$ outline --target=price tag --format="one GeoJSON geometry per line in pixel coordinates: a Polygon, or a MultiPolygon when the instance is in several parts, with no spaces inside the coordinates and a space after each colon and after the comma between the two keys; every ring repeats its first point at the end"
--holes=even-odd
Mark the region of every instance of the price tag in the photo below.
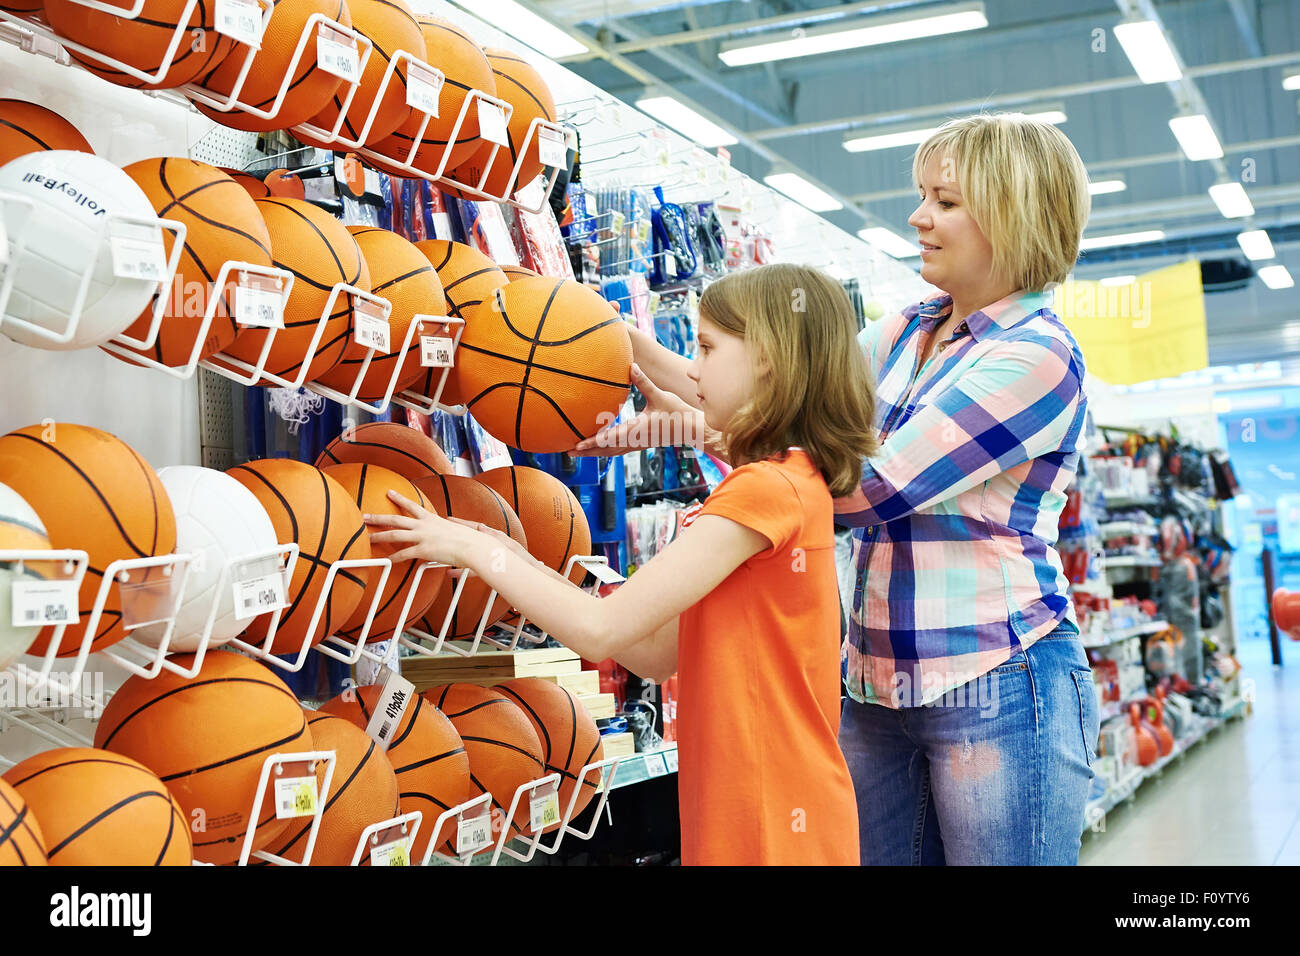
{"type": "Polygon", "coordinates": [[[274,796],[277,819],[287,819],[314,815],[317,807],[317,778],[313,775],[302,777],[282,777],[274,780],[274,796]]]}
{"type": "Polygon", "coordinates": [[[491,844],[491,814],[485,811],[474,817],[460,817],[457,824],[456,853],[462,855],[473,853],[491,844]]]}
{"type": "Polygon", "coordinates": [[[553,783],[539,792],[535,792],[530,801],[531,832],[535,833],[540,832],[561,821],[558,794],[553,783]]]}
{"type": "Polygon", "coordinates": [[[110,242],[114,276],[123,278],[162,281],[166,273],[166,251],[156,228],[119,223],[112,227],[110,242]]]}
{"type": "Polygon", "coordinates": [[[421,64],[409,62],[407,74],[407,104],[414,109],[428,114],[433,117],[439,117],[439,99],[444,80],[440,74],[421,64]]]}
{"type": "Polygon", "coordinates": [[[235,582],[233,586],[235,616],[236,620],[244,620],[285,607],[287,603],[283,575],[280,571],[274,572],[235,582]]]}
{"type": "Polygon", "coordinates": [[[270,277],[244,273],[234,291],[235,319],[237,324],[245,327],[284,328],[282,291],[279,287],[279,281],[270,277]]]}
{"type": "Polygon", "coordinates": [[[451,367],[453,363],[452,356],[452,349],[453,341],[451,337],[440,336],[420,335],[421,358],[420,363],[422,367],[451,367]]]}
{"type": "Polygon", "coordinates": [[[567,167],[567,153],[566,136],[561,132],[545,127],[539,127],[537,131],[539,155],[542,164],[549,167],[567,167]]]}
{"type": "Polygon", "coordinates": [[[250,0],[216,0],[215,9],[215,28],[218,32],[231,37],[236,41],[259,49],[263,31],[262,11],[257,3],[250,0]]]}
{"type": "Polygon", "coordinates": [[[412,697],[415,693],[414,685],[396,672],[384,667],[380,669],[378,683],[382,683],[383,688],[374,711],[366,728],[367,734],[386,750],[390,746],[412,697]]]}
{"type": "Polygon", "coordinates": [[[645,758],[646,771],[650,778],[656,778],[664,775],[668,773],[668,769],[661,754],[651,754],[645,758]]]}
{"type": "Polygon", "coordinates": [[[608,565],[603,563],[592,563],[588,565],[583,565],[597,580],[602,585],[612,584],[624,582],[627,579],[608,565]]]}
{"type": "Polygon", "coordinates": [[[79,619],[78,587],[73,580],[14,580],[12,587],[11,599],[12,607],[12,626],[19,627],[66,624],[76,624],[79,619]]]}
{"type": "Polygon", "coordinates": [[[669,772],[674,773],[678,771],[678,750],[674,748],[663,753],[664,762],[669,772]]]}
{"type": "Polygon", "coordinates": [[[484,140],[508,148],[507,128],[504,110],[498,105],[479,98],[478,104],[479,135],[484,140]]]}
{"type": "Polygon", "coordinates": [[[357,81],[360,77],[359,54],[356,39],[323,23],[318,26],[317,37],[317,62],[321,69],[348,82],[357,81]]]}
{"type": "Polygon", "coordinates": [[[403,837],[394,841],[373,847],[370,852],[370,862],[372,866],[410,866],[410,848],[411,842],[409,837],[403,837]]]}
{"type": "Polygon", "coordinates": [[[363,299],[356,299],[354,307],[354,342],[363,348],[374,349],[383,355],[390,351],[390,329],[388,319],[384,317],[382,307],[376,303],[363,299]]]}

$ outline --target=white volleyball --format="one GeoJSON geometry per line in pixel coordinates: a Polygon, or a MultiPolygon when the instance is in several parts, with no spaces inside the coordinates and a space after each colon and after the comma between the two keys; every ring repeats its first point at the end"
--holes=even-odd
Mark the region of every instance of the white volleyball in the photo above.
{"type": "MultiPolygon", "coordinates": [[[[30,647],[40,630],[39,626],[12,626],[13,619],[11,598],[15,581],[46,578],[47,563],[24,561],[22,573],[18,573],[18,562],[0,559],[0,670],[9,666],[30,647]]],[[[51,547],[45,528],[38,515],[20,495],[7,485],[0,484],[0,551],[18,551],[43,550],[51,547]]]]}
{"type": "MultiPolygon", "coordinates": [[[[223,472],[196,466],[170,466],[157,473],[172,503],[177,525],[177,552],[197,554],[188,573],[183,603],[176,616],[176,627],[168,646],[169,651],[196,651],[215,599],[217,606],[209,647],[219,646],[244,631],[252,618],[237,619],[234,601],[234,578],[221,574],[230,560],[277,546],[276,532],[263,506],[252,492],[223,472]]],[[[137,629],[131,635],[155,648],[162,639],[166,625],[159,623],[137,629]]]]}
{"type": "Polygon", "coordinates": [[[111,235],[103,227],[111,214],[155,218],[154,208],[141,188],[123,171],[104,158],[80,151],[52,150],[21,155],[0,168],[0,191],[18,194],[34,203],[34,208],[8,199],[1,203],[9,246],[9,266],[14,284],[0,329],[10,338],[25,345],[54,350],[70,350],[101,345],[127,328],[152,301],[159,282],[132,274],[148,258],[158,268],[160,259],[146,255],[151,244],[161,249],[161,230],[153,226],[123,225],[116,227],[119,247],[126,252],[116,270],[111,235]],[[67,343],[55,343],[9,321],[12,316],[58,333],[66,329],[81,281],[93,258],[94,265],[75,336],[67,343]]]}

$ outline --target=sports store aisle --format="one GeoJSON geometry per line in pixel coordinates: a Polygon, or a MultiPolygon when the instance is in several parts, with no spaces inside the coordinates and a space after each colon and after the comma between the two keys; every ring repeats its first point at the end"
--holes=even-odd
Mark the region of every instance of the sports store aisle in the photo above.
{"type": "MultiPolygon", "coordinates": [[[[1300,6],[1292,0],[902,0],[881,5],[803,0],[0,0],[0,865],[47,868],[23,884],[42,923],[49,894],[71,892],[64,867],[204,866],[194,879],[306,879],[325,866],[457,867],[770,865],[1061,864],[1046,880],[1091,879],[1064,864],[1112,867],[1247,867],[1300,864],[1300,97],[1300,6]]],[[[142,883],[174,918],[183,878],[142,883]]]]}

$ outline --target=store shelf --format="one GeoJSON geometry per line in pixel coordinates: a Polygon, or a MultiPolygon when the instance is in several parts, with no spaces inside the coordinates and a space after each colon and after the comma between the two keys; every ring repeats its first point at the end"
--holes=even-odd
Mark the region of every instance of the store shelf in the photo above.
{"type": "Polygon", "coordinates": [[[1101,641],[1093,642],[1084,641],[1084,647],[1089,649],[1105,647],[1133,638],[1157,633],[1167,629],[1169,625],[1164,620],[1158,620],[1136,625],[1106,633],[1101,641]]]}
{"type": "Polygon", "coordinates": [[[1154,524],[1131,521],[1115,521],[1102,523],[1099,529],[1099,533],[1103,538],[1110,537],[1142,535],[1154,536],[1159,533],[1159,529],[1154,524]]]}
{"type": "Polygon", "coordinates": [[[678,764],[677,753],[677,745],[673,743],[657,750],[639,753],[625,757],[619,765],[610,786],[613,789],[676,773],[678,764]]]}
{"type": "Polygon", "coordinates": [[[1103,495],[1105,504],[1108,509],[1141,508],[1148,508],[1157,506],[1161,503],[1159,499],[1153,496],[1146,496],[1136,497],[1129,494],[1104,491],[1103,495]]]}
{"type": "Polygon", "coordinates": [[[1107,571],[1119,568],[1159,568],[1164,564],[1155,556],[1132,555],[1104,556],[1104,566],[1107,571]]]}

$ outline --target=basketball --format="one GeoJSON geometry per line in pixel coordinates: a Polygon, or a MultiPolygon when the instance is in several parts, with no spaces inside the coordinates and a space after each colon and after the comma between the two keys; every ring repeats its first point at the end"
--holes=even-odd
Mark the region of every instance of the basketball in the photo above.
{"type": "Polygon", "coordinates": [[[503,265],[499,267],[507,277],[511,283],[520,279],[540,277],[540,273],[521,266],[503,265]]]}
{"type": "MultiPolygon", "coordinates": [[[[425,240],[415,244],[436,269],[443,287],[447,316],[463,319],[468,330],[471,309],[489,299],[495,290],[507,284],[508,279],[495,262],[476,249],[465,244],[443,240],[425,240]]],[[[449,374],[440,400],[443,405],[452,406],[464,403],[459,383],[459,366],[463,356],[458,349],[456,363],[449,374]]],[[[431,384],[436,389],[438,379],[433,377],[431,384]]]]}
{"type": "MultiPolygon", "coordinates": [[[[6,668],[26,651],[38,634],[39,628],[35,626],[24,627],[12,625],[13,616],[11,599],[14,582],[25,579],[36,581],[44,579],[51,569],[46,561],[24,561],[21,577],[17,569],[17,562],[0,561],[0,671],[6,668]]],[[[45,528],[38,515],[20,495],[7,485],[0,484],[0,550],[48,550],[51,546],[45,528]]]]}
{"type": "Polygon", "coordinates": [[[264,182],[272,196],[301,200],[305,200],[305,187],[300,177],[285,169],[276,169],[267,174],[264,178],[264,182]]]}
{"type": "MultiPolygon", "coordinates": [[[[391,58],[401,50],[423,59],[424,43],[420,28],[412,11],[403,0],[347,0],[353,28],[372,42],[373,46],[339,133],[350,141],[358,140],[379,92],[379,88],[391,58]]],[[[404,60],[394,73],[375,113],[365,144],[377,143],[398,128],[408,117],[410,110],[407,100],[406,78],[407,66],[404,60]]],[[[328,133],[337,121],[351,87],[345,83],[335,90],[329,103],[308,121],[328,133]]],[[[308,144],[328,149],[334,148],[329,142],[301,132],[295,132],[296,138],[308,144]]]]}
{"type": "Polygon", "coordinates": [[[189,822],[163,782],[150,769],[122,754],[83,747],[67,747],[42,752],[17,764],[4,773],[4,780],[22,795],[44,834],[50,865],[77,866],[189,866],[193,862],[189,822]]]}
{"type": "Polygon", "coordinates": [[[27,14],[40,12],[43,5],[43,0],[4,0],[4,2],[0,2],[0,9],[17,13],[22,13],[27,14]]]}
{"type": "MultiPolygon", "coordinates": [[[[546,774],[541,743],[529,719],[515,703],[491,689],[468,683],[451,683],[430,688],[422,692],[424,697],[443,712],[460,733],[469,757],[473,796],[489,791],[504,817],[519,787],[546,774]]],[[[512,832],[523,835],[530,822],[529,800],[522,798],[511,821],[512,832]]]]}
{"type": "MultiPolygon", "coordinates": [[[[392,489],[423,506],[429,504],[415,485],[398,474],[376,465],[351,463],[329,467],[323,471],[346,489],[362,514],[398,515],[405,513],[386,496],[392,489]]],[[[391,639],[398,625],[417,570],[422,562],[415,559],[394,563],[383,588],[367,638],[371,642],[391,639]]],[[[446,577],[446,568],[432,568],[425,571],[415,589],[405,622],[417,622],[438,593],[446,577]]],[[[339,636],[352,640],[359,638],[377,588],[378,576],[377,571],[353,614],[338,630],[339,636]]],[[[400,548],[395,546],[371,544],[373,557],[387,557],[400,548]]]]}
{"type": "MultiPolygon", "coordinates": [[[[153,74],[161,68],[187,6],[186,0],[146,0],[138,17],[129,19],[86,7],[68,0],[44,0],[44,15],[54,33],[145,73],[153,74]]],[[[236,48],[235,41],[214,30],[216,5],[214,0],[197,0],[183,27],[171,66],[158,82],[148,83],[88,55],[69,49],[70,56],[92,73],[121,86],[150,89],[174,88],[189,82],[220,62],[236,48]]],[[[122,10],[130,9],[130,4],[123,3],[122,10]]]]}
{"type": "MultiPolygon", "coordinates": [[[[123,169],[146,193],[158,217],[182,222],[187,228],[186,240],[163,314],[163,320],[154,346],[143,354],[168,367],[184,367],[191,358],[218,272],[227,260],[240,261],[263,266],[271,265],[271,242],[263,217],[246,191],[216,167],[182,158],[163,158],[140,161],[123,169]]],[[[238,278],[232,275],[196,358],[202,361],[233,342],[240,330],[234,319],[234,285],[238,278]]],[[[126,332],[137,339],[148,333],[155,305],[152,301],[126,332]]],[[[162,236],[169,255],[175,238],[166,231],[162,236]]]]}
{"type": "Polygon", "coordinates": [[[47,866],[44,838],[37,820],[20,794],[0,777],[0,866],[47,866]]]}
{"type": "MultiPolygon", "coordinates": [[[[453,517],[480,522],[508,534],[522,545],[528,545],[518,518],[499,495],[470,478],[453,475],[436,475],[414,482],[428,500],[428,507],[443,517],[453,517]]],[[[446,635],[450,639],[473,638],[487,605],[491,588],[481,577],[474,575],[466,581],[446,635]]],[[[447,578],[419,624],[421,629],[436,637],[447,614],[456,583],[455,579],[447,578]]],[[[502,619],[510,609],[504,598],[497,597],[484,628],[502,619]]]]}
{"type": "MultiPolygon", "coordinates": [[[[297,543],[300,549],[286,596],[287,606],[283,611],[270,651],[275,654],[296,654],[303,646],[332,562],[339,560],[364,560],[372,557],[367,530],[360,511],[346,489],[317,468],[291,459],[277,458],[249,462],[229,469],[227,473],[255,495],[268,514],[280,544],[297,543]]],[[[339,570],[332,584],[317,629],[310,637],[313,646],[337,631],[354,612],[378,570],[370,567],[339,570]]],[[[260,646],[266,636],[270,617],[260,617],[249,623],[244,641],[260,646]]]]}
{"type": "MultiPolygon", "coordinates": [[[[569,558],[575,555],[585,556],[591,554],[591,536],[586,516],[573,492],[557,478],[539,469],[522,466],[492,469],[475,476],[475,480],[496,491],[517,514],[526,537],[529,553],[551,569],[563,574],[569,558]]],[[[587,573],[580,565],[575,565],[569,576],[572,583],[581,584],[587,573]]]]}
{"type": "Polygon", "coordinates": [[[402,424],[387,422],[370,422],[345,432],[328,444],[314,464],[319,468],[353,462],[370,463],[383,467],[413,481],[435,474],[451,474],[455,470],[440,447],[421,431],[402,424]]]}
{"type": "MultiPolygon", "coordinates": [[[[420,344],[418,336],[412,338],[411,347],[404,352],[402,347],[414,316],[418,314],[441,314],[443,301],[442,288],[436,270],[412,243],[391,231],[375,227],[348,226],[368,266],[372,292],[389,300],[392,305],[389,321],[390,349],[387,353],[376,350],[367,369],[357,398],[367,401],[383,400],[399,360],[401,371],[394,390],[396,394],[437,369],[425,369],[420,364],[420,344]]],[[[319,383],[348,395],[369,350],[351,340],[339,365],[315,379],[319,383]]]]}
{"type": "MultiPolygon", "coordinates": [[[[284,311],[284,328],[277,331],[265,367],[268,372],[293,381],[297,378],[334,284],[345,283],[369,292],[370,274],[353,237],[338,220],[306,201],[272,197],[255,203],[265,219],[271,240],[272,265],[293,273],[296,279],[284,311]]],[[[337,297],[308,366],[306,381],[311,381],[335,366],[342,358],[352,332],[352,296],[343,294],[337,297]]],[[[224,353],[255,366],[269,332],[252,328],[243,330],[224,353]]]]}
{"type": "Polygon", "coordinates": [[[19,156],[38,151],[59,150],[94,152],[88,141],[71,123],[55,112],[37,104],[15,99],[0,99],[0,167],[19,156]]]}
{"type": "MultiPolygon", "coordinates": [[[[66,629],[57,656],[77,656],[104,571],[112,561],[168,555],[176,549],[176,527],[172,506],[154,470],[126,443],[105,431],[81,425],[59,423],[27,426],[0,437],[0,482],[7,484],[41,516],[53,548],[86,550],[90,561],[80,589],[80,622],[66,629]]],[[[111,587],[89,650],[100,651],[126,636],[118,587],[111,587]]],[[[43,628],[28,653],[45,654],[54,628],[43,628]]],[[[132,572],[134,582],[161,579],[161,569],[132,572]]]]}
{"type": "MultiPolygon", "coordinates": [[[[239,102],[260,110],[270,110],[274,105],[307,21],[314,14],[319,13],[345,27],[351,26],[351,17],[345,0],[278,0],[275,6],[238,98],[239,102]]],[[[247,131],[265,131],[288,128],[306,121],[328,105],[343,81],[318,66],[317,32],[314,28],[307,41],[279,108],[271,118],[263,119],[238,109],[222,112],[195,101],[196,108],[211,119],[225,126],[247,131]]],[[[233,89],[244,63],[246,49],[240,47],[197,82],[209,92],[224,99],[233,89]]]]}
{"type": "MultiPolygon", "coordinates": [[[[219,646],[242,633],[252,616],[235,606],[234,589],[239,580],[233,567],[222,583],[223,571],[231,560],[277,547],[276,532],[264,507],[249,489],[224,472],[196,466],[172,466],[161,469],[157,474],[172,504],[177,526],[177,551],[199,555],[189,568],[184,596],[168,646],[169,651],[196,651],[215,601],[216,609],[208,647],[219,646]]],[[[166,630],[165,623],[145,625],[132,633],[132,637],[157,648],[166,630]]],[[[257,576],[274,571],[278,557],[262,562],[251,572],[257,576]]]]}
{"type": "MultiPolygon", "coordinates": [[[[415,167],[431,174],[437,171],[457,119],[470,90],[477,89],[489,95],[496,96],[495,82],[488,59],[473,38],[455,24],[438,17],[421,15],[417,17],[423,36],[425,61],[443,71],[446,79],[440,95],[438,115],[430,117],[414,162],[415,167]]],[[[403,125],[387,138],[374,144],[375,151],[396,160],[405,162],[425,115],[413,110],[403,125]]],[[[476,153],[479,146],[478,104],[469,108],[457,135],[445,169],[450,170],[476,153]]]]}
{"type": "MultiPolygon", "coordinates": [[[[574,792],[579,786],[579,775],[583,767],[603,759],[603,747],[598,728],[583,704],[566,689],[554,682],[538,678],[520,678],[497,685],[491,689],[515,702],[530,720],[542,745],[546,774],[560,772],[559,804],[561,816],[566,812],[574,792]]],[[[599,779],[599,773],[592,773],[581,781],[581,790],[573,809],[573,818],[583,811],[595,794],[599,779]]],[[[548,832],[559,827],[558,823],[547,828],[548,832]]]]}
{"type": "MultiPolygon", "coordinates": [[[[412,861],[423,860],[438,815],[472,798],[476,791],[471,781],[469,756],[457,730],[438,709],[418,695],[413,695],[397,727],[390,729],[392,743],[385,752],[399,783],[399,813],[419,811],[423,814],[420,835],[411,851],[412,861]]],[[[369,685],[350,689],[321,706],[320,712],[340,716],[365,730],[382,692],[381,685],[369,685]]],[[[456,824],[453,819],[442,831],[454,838],[456,824]]]]}
{"type": "MultiPolygon", "coordinates": [[[[280,678],[263,665],[240,654],[219,650],[207,653],[197,676],[187,679],[165,669],[154,679],[131,676],[107,703],[95,732],[95,746],[133,758],[158,775],[176,800],[192,835],[194,858],[206,863],[233,863],[240,855],[263,763],[272,754],[309,752],[316,748],[297,699],[280,678]]],[[[251,848],[264,849],[290,821],[277,818],[272,784],[269,780],[251,848]]],[[[193,666],[193,655],[182,654],[172,658],[181,669],[193,666]]]]}
{"type": "MultiPolygon", "coordinates": [[[[22,155],[0,168],[0,189],[24,195],[35,203],[31,210],[9,203],[1,210],[8,237],[9,270],[13,275],[13,291],[6,307],[6,314],[61,333],[67,326],[83,276],[94,262],[77,330],[69,342],[55,343],[7,322],[3,333],[21,344],[52,350],[68,351],[103,344],[129,326],[152,299],[159,285],[156,280],[115,275],[111,238],[100,231],[106,214],[154,218],[154,209],[147,196],[129,176],[108,160],[80,151],[52,150],[22,155]],[[26,248],[19,253],[16,234],[21,227],[26,248]]],[[[162,230],[145,226],[118,226],[118,231],[146,240],[155,240],[161,253],[162,230]]]]}
{"type": "Polygon", "coordinates": [[[629,392],[632,348],[624,321],[600,294],[576,281],[541,278],[519,280],[495,291],[493,301],[472,308],[458,351],[457,380],[461,395],[475,419],[493,436],[515,448],[536,453],[565,451],[612,423],[629,392]]]}
{"type": "MultiPolygon", "coordinates": [[[[399,789],[397,778],[383,751],[366,733],[344,718],[322,712],[304,711],[316,750],[334,750],[336,757],[330,790],[323,809],[310,863],[314,866],[350,866],[361,833],[370,825],[398,816],[399,789]]],[[[311,818],[292,821],[267,851],[300,864],[310,835],[311,818]]],[[[318,786],[324,782],[325,764],[317,769],[318,786]]],[[[362,865],[369,865],[368,850],[361,859],[362,865]]]]}
{"type": "Polygon", "coordinates": [[[257,199],[268,198],[271,194],[269,189],[263,181],[252,175],[242,171],[224,167],[218,167],[249,193],[252,198],[257,199]]]}
{"type": "MultiPolygon", "coordinates": [[[[507,146],[498,150],[483,190],[494,196],[504,195],[514,166],[522,154],[524,158],[511,192],[527,187],[543,170],[538,132],[525,146],[531,125],[537,119],[554,123],[557,115],[555,104],[548,87],[537,70],[512,52],[488,48],[484,51],[493,71],[497,96],[511,104],[513,108],[507,127],[507,146]]],[[[482,142],[474,153],[456,167],[453,178],[471,187],[476,187],[491,153],[492,143],[482,142]]]]}

